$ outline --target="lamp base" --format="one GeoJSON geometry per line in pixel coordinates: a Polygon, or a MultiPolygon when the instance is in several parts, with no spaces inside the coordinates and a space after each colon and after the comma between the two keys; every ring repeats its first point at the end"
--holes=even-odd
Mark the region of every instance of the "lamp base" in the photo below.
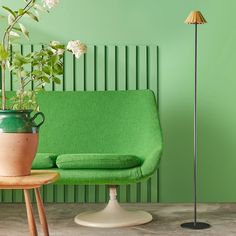
{"type": "Polygon", "coordinates": [[[181,224],[182,229],[183,228],[197,230],[207,229],[211,227],[211,225],[207,223],[201,222],[195,222],[197,223],[191,222],[187,222],[189,223],[185,223],[181,224]]]}

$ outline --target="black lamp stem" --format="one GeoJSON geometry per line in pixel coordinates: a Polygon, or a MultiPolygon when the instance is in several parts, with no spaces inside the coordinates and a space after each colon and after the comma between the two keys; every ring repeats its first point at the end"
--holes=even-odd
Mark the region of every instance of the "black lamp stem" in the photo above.
{"type": "Polygon", "coordinates": [[[195,71],[194,90],[194,225],[196,225],[197,219],[197,24],[195,24],[195,71]]]}

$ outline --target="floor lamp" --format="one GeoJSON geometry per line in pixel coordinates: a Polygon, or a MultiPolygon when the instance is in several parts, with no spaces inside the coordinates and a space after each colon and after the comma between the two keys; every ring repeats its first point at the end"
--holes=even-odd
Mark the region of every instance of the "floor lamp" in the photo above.
{"type": "Polygon", "coordinates": [[[194,24],[195,26],[195,52],[194,59],[195,63],[194,84],[194,221],[181,224],[181,227],[191,229],[206,229],[210,227],[212,227],[208,224],[203,222],[198,222],[197,219],[197,44],[197,28],[198,24],[203,24],[207,23],[200,11],[192,11],[187,18],[185,22],[187,24],[194,24]]]}

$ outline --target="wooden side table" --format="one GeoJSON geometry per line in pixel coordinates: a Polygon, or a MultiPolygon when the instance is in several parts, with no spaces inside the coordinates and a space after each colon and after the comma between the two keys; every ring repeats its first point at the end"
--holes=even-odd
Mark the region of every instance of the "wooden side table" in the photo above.
{"type": "Polygon", "coordinates": [[[35,171],[31,171],[31,174],[27,176],[15,177],[1,177],[0,175],[0,189],[21,189],[24,191],[24,195],[26,207],[28,222],[30,234],[32,236],[37,236],[37,230],[33,213],[31,201],[29,193],[29,189],[34,189],[34,190],[36,197],[37,206],[39,215],[40,222],[45,236],[49,236],[49,233],[47,221],[44,206],[40,195],[40,191],[39,188],[43,185],[55,182],[59,177],[59,173],[50,171],[42,170],[33,170],[35,171]]]}

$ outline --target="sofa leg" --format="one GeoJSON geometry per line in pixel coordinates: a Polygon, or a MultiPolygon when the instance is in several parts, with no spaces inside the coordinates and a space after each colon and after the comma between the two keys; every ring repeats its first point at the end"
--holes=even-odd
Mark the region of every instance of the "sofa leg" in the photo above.
{"type": "Polygon", "coordinates": [[[111,186],[109,187],[110,199],[108,203],[108,204],[103,210],[95,212],[85,212],[80,214],[75,217],[75,222],[78,224],[91,227],[108,228],[120,227],[140,225],[143,224],[150,222],[152,219],[152,215],[144,211],[130,211],[126,210],[120,206],[116,198],[117,194],[117,190],[116,186],[111,186]]]}

